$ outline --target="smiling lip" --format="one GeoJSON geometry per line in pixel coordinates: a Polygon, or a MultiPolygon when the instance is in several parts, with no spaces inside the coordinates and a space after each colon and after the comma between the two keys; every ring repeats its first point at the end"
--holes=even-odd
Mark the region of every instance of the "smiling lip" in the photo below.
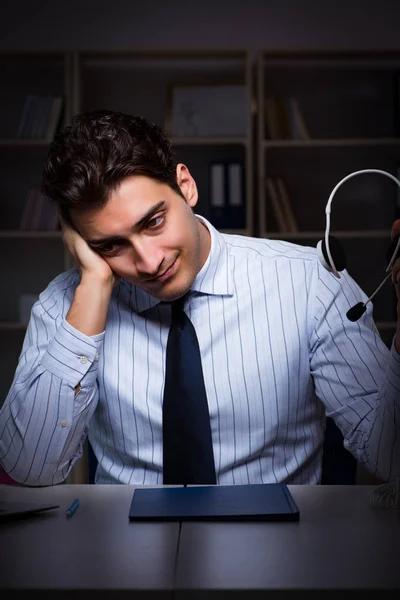
{"type": "Polygon", "coordinates": [[[170,278],[174,273],[175,269],[176,262],[176,258],[175,260],[171,266],[159,276],[154,278],[149,281],[150,283],[155,282],[163,282],[170,278]]]}

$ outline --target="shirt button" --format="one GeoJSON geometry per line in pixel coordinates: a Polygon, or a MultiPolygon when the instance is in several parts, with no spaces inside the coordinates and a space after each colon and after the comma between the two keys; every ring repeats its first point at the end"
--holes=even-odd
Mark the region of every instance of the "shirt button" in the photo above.
{"type": "Polygon", "coordinates": [[[99,359],[99,355],[100,354],[96,353],[94,359],[96,361],[100,360],[99,359]]]}
{"type": "Polygon", "coordinates": [[[67,420],[62,420],[61,422],[61,426],[64,427],[66,427],[68,424],[67,420]]]}
{"type": "Polygon", "coordinates": [[[85,356],[80,356],[79,359],[81,364],[86,364],[88,362],[88,358],[85,356]]]}

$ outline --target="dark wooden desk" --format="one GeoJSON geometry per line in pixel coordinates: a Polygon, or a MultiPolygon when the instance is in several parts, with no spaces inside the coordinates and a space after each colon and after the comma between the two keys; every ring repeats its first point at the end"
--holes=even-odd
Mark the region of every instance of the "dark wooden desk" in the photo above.
{"type": "Polygon", "coordinates": [[[295,523],[187,523],[183,525],[179,547],[176,587],[178,591],[176,598],[200,598],[199,592],[218,593],[223,597],[222,591],[235,590],[233,597],[247,599],[262,596],[268,591],[268,598],[287,598],[283,591],[292,598],[294,592],[301,592],[301,597],[307,597],[311,591],[317,596],[329,591],[329,598],[343,597],[344,590],[365,590],[367,599],[375,591],[377,598],[384,591],[398,590],[392,595],[400,598],[400,512],[393,510],[373,510],[368,503],[368,495],[375,486],[288,486],[300,510],[300,521],[295,523]]]}
{"type": "Polygon", "coordinates": [[[129,523],[128,514],[134,487],[119,485],[62,485],[44,488],[17,488],[13,486],[0,486],[0,499],[29,500],[36,502],[55,502],[61,508],[13,523],[0,524],[0,595],[3,600],[7,596],[1,589],[39,590],[41,599],[46,591],[55,598],[70,596],[65,592],[72,591],[71,598],[87,597],[86,592],[96,591],[96,598],[113,597],[116,592],[136,593],[134,598],[173,598],[175,567],[180,527],[179,523],[129,523]],[[64,512],[76,497],[80,497],[80,505],[74,516],[67,520],[64,512]],[[77,596],[76,591],[83,592],[77,596]]]}
{"type": "Polygon", "coordinates": [[[316,597],[329,591],[329,598],[342,597],[344,590],[358,591],[368,598],[372,595],[400,597],[400,513],[395,510],[373,510],[368,503],[368,495],[374,488],[370,486],[289,486],[300,511],[300,523],[184,523],[181,528],[179,523],[128,523],[128,513],[134,486],[106,486],[60,485],[47,488],[16,488],[12,486],[0,486],[0,498],[21,500],[23,495],[33,501],[58,502],[60,509],[16,523],[0,525],[0,591],[2,598],[13,597],[12,592],[19,590],[37,590],[49,597],[56,591],[62,599],[72,591],[75,599],[91,591],[99,598],[135,593],[134,598],[225,598],[292,597],[296,593],[316,597]],[[72,519],[66,519],[64,511],[75,497],[80,497],[81,505],[72,519]]]}

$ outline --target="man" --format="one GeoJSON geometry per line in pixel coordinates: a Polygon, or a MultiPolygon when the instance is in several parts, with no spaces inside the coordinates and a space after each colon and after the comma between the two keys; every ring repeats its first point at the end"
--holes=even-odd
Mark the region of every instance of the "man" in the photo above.
{"type": "MultiPolygon", "coordinates": [[[[381,341],[373,321],[370,302],[365,315],[354,324],[345,317],[348,308],[367,297],[345,271],[339,280],[320,265],[315,249],[283,242],[219,234],[205,219],[193,213],[198,197],[196,185],[186,165],[175,163],[169,143],[160,129],[143,119],[112,112],[100,111],[79,116],[52,143],[44,168],[44,191],[55,203],[62,218],[65,242],[78,267],[62,274],[50,283],[35,304],[12,386],[0,414],[0,457],[3,468],[16,480],[27,485],[51,485],[63,481],[80,455],[87,434],[98,460],[96,483],[162,484],[163,480],[163,398],[167,341],[171,320],[170,302],[185,295],[185,311],[194,325],[199,342],[208,404],[217,484],[238,484],[276,482],[315,484],[320,482],[325,415],[331,416],[343,433],[346,446],[371,473],[386,481],[400,473],[400,324],[390,350],[381,341]]],[[[393,266],[393,282],[400,282],[400,260],[393,266]]]]}

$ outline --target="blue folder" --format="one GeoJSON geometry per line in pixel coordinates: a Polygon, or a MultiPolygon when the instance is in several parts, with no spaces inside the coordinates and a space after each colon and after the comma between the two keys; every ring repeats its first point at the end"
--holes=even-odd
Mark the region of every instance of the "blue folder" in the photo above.
{"type": "Polygon", "coordinates": [[[198,486],[177,488],[141,488],[135,489],[131,503],[129,514],[129,521],[298,521],[300,516],[298,508],[286,484],[279,483],[271,484],[198,486]]]}

